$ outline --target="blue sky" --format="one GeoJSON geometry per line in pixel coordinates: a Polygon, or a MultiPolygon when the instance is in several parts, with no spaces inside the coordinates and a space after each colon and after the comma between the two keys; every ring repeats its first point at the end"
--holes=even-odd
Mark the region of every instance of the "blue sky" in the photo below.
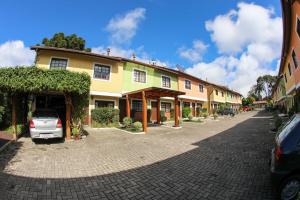
{"type": "Polygon", "coordinates": [[[19,64],[27,64],[31,62],[28,47],[41,42],[42,38],[52,36],[55,32],[74,33],[86,39],[86,46],[94,48],[93,51],[102,53],[109,45],[112,49],[112,54],[128,57],[134,52],[143,61],[154,59],[159,63],[173,67],[177,64],[185,67],[188,72],[210,81],[219,83],[240,91],[245,94],[258,75],[265,73],[275,73],[280,54],[282,31],[279,22],[281,15],[280,0],[271,0],[257,1],[213,0],[202,3],[196,0],[188,1],[160,1],[156,0],[140,1],[119,1],[115,0],[105,1],[88,0],[82,1],[77,0],[43,1],[34,0],[18,1],[0,1],[0,25],[1,29],[0,36],[0,66],[19,64]],[[243,68],[247,68],[246,63],[263,69],[251,76],[251,80],[245,82],[243,76],[247,77],[243,68]],[[279,26],[270,33],[264,29],[275,26],[279,26]],[[255,31],[250,35],[243,37],[243,31],[247,32],[255,31]],[[225,25],[227,21],[234,24],[230,29],[225,25]],[[269,61],[261,58],[266,56],[270,56],[269,61]],[[261,25],[255,27],[260,21],[265,21],[261,25]],[[279,52],[268,53],[269,49],[279,52]],[[246,26],[238,25],[240,21],[246,26]],[[246,19],[252,19],[254,24],[246,19]],[[252,49],[258,49],[257,53],[252,49]],[[262,37],[271,38],[266,40],[262,37]],[[215,73],[221,75],[216,77],[215,73]],[[13,53],[9,54],[8,49],[13,53]]]}

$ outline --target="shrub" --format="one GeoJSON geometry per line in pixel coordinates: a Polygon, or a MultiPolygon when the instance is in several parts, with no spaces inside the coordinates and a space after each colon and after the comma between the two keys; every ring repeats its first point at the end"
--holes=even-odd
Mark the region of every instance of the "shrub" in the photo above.
{"type": "Polygon", "coordinates": [[[5,112],[4,107],[0,106],[0,125],[2,123],[4,116],[5,112]]]}
{"type": "Polygon", "coordinates": [[[194,116],[190,113],[188,116],[188,120],[191,121],[192,121],[193,117],[194,116]]]}
{"type": "Polygon", "coordinates": [[[106,107],[102,107],[104,108],[98,108],[91,110],[92,120],[96,122],[104,125],[108,125],[112,123],[117,123],[117,122],[119,119],[119,111],[117,109],[106,107]]]}
{"type": "Polygon", "coordinates": [[[79,135],[79,129],[77,127],[73,127],[75,128],[72,128],[72,135],[75,136],[79,135]]]}
{"type": "Polygon", "coordinates": [[[170,111],[170,118],[173,119],[174,119],[175,115],[175,110],[172,108],[170,111]]]}
{"type": "Polygon", "coordinates": [[[123,123],[126,128],[127,126],[127,128],[131,126],[132,122],[132,119],[128,117],[124,117],[123,119],[123,123]]]}
{"type": "Polygon", "coordinates": [[[161,122],[163,122],[167,121],[167,117],[165,116],[165,112],[164,111],[160,111],[160,114],[161,122]]]}
{"type": "Polygon", "coordinates": [[[201,115],[206,119],[208,117],[208,113],[206,112],[201,115]]]}
{"type": "Polygon", "coordinates": [[[166,116],[162,116],[161,118],[161,122],[163,122],[167,121],[167,117],[166,116]]]}
{"type": "Polygon", "coordinates": [[[140,131],[142,127],[142,123],[138,121],[137,121],[133,123],[133,127],[135,131],[140,131]]]}
{"type": "Polygon", "coordinates": [[[188,117],[191,112],[191,108],[189,107],[184,107],[182,110],[182,114],[183,118],[188,118],[188,117]]]}
{"type": "Polygon", "coordinates": [[[218,114],[214,113],[216,114],[213,114],[213,117],[215,121],[218,117],[218,114]]]}
{"type": "Polygon", "coordinates": [[[202,113],[206,113],[207,112],[207,108],[202,108],[202,113]]]}
{"type": "Polygon", "coordinates": [[[278,130],[281,125],[283,124],[283,120],[279,117],[277,113],[273,113],[273,117],[274,121],[275,130],[278,130]]]}

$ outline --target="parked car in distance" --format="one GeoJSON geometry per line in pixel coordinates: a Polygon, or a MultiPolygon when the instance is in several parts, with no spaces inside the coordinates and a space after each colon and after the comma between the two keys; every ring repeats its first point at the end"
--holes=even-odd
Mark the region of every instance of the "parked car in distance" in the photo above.
{"type": "Polygon", "coordinates": [[[48,110],[44,109],[46,110],[38,110],[34,112],[31,120],[30,121],[29,127],[30,133],[32,139],[41,139],[58,138],[62,138],[63,136],[63,128],[62,123],[57,113],[53,110],[48,110]]]}
{"type": "Polygon", "coordinates": [[[271,157],[271,166],[270,164],[271,172],[271,177],[272,183],[278,193],[278,197],[283,200],[287,200],[298,199],[300,198],[300,114],[296,114],[283,126],[279,130],[275,138],[275,146],[272,150],[271,157]]]}
{"type": "Polygon", "coordinates": [[[222,115],[229,115],[233,117],[234,115],[235,117],[235,114],[233,110],[234,109],[229,108],[225,108],[225,109],[219,111],[219,114],[222,115]]]}
{"type": "Polygon", "coordinates": [[[244,106],[243,109],[243,111],[249,111],[253,109],[249,106],[244,106]]]}

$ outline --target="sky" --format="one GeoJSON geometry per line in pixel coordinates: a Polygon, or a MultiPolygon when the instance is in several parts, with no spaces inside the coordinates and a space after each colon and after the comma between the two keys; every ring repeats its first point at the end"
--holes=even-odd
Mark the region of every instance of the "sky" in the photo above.
{"type": "Polygon", "coordinates": [[[183,1],[175,0],[133,0],[129,1],[115,0],[100,1],[94,0],[29,0],[25,1],[19,0],[1,0],[0,5],[0,66],[32,65],[35,53],[30,50],[30,46],[40,43],[44,37],[50,37],[57,32],[63,32],[68,35],[74,33],[86,39],[86,47],[91,47],[93,52],[104,54],[109,46],[112,55],[130,58],[135,53],[138,60],[146,62],[155,62],[160,65],[172,68],[179,66],[187,72],[204,80],[223,85],[247,95],[250,88],[255,83],[258,76],[265,74],[276,75],[278,70],[282,41],[282,25],[280,1],[276,0],[243,1],[229,0],[212,0],[208,1],[190,0],[183,1]]]}

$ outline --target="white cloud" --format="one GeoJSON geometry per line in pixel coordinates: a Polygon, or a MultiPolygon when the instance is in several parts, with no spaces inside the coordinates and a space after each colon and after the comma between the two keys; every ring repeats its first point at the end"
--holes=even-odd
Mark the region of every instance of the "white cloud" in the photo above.
{"type": "Polygon", "coordinates": [[[211,39],[216,45],[221,55],[211,62],[207,63],[203,62],[197,63],[186,70],[190,73],[196,75],[203,79],[213,82],[228,86],[233,89],[238,91],[246,96],[251,86],[256,83],[256,79],[260,76],[266,74],[276,75],[278,66],[278,61],[280,57],[282,38],[282,22],[280,17],[273,16],[274,14],[272,9],[253,4],[239,3],[238,10],[230,10],[227,14],[217,16],[212,20],[206,21],[206,29],[211,32],[211,39]],[[277,66],[272,66],[277,60],[277,66]]]}
{"type": "Polygon", "coordinates": [[[0,44],[0,67],[6,67],[22,65],[32,65],[34,61],[35,53],[27,47],[25,47],[24,42],[20,40],[16,40],[12,41],[8,41],[2,44],[0,44]]]}
{"type": "Polygon", "coordinates": [[[282,33],[281,29],[282,21],[280,17],[274,17],[273,9],[263,7],[258,5],[245,3],[238,3],[238,10],[231,10],[226,14],[217,16],[214,20],[206,21],[206,29],[211,32],[211,38],[216,44],[218,48],[220,53],[234,53],[241,52],[246,47],[250,44],[253,43],[270,46],[276,49],[281,47],[282,33]]]}
{"type": "Polygon", "coordinates": [[[202,60],[202,56],[205,51],[206,51],[208,47],[209,46],[205,44],[200,40],[194,40],[193,42],[193,46],[192,48],[188,48],[182,47],[178,49],[179,56],[186,59],[193,63],[202,60]]]}
{"type": "Polygon", "coordinates": [[[158,60],[153,60],[148,53],[145,52],[143,46],[141,46],[135,49],[127,48],[123,48],[119,46],[109,46],[107,47],[101,46],[97,47],[92,48],[92,52],[105,55],[107,54],[107,48],[110,48],[110,55],[119,57],[128,58],[132,59],[132,55],[135,54],[137,62],[138,61],[140,61],[146,63],[151,63],[155,62],[156,65],[163,66],[168,66],[169,64],[169,63],[164,61],[158,60]]]}
{"type": "Polygon", "coordinates": [[[130,41],[135,35],[139,24],[145,17],[146,9],[142,8],[137,8],[128,12],[124,15],[120,15],[115,17],[110,20],[106,28],[106,30],[110,32],[111,34],[110,38],[112,43],[115,44],[122,44],[130,42],[130,41]]]}

